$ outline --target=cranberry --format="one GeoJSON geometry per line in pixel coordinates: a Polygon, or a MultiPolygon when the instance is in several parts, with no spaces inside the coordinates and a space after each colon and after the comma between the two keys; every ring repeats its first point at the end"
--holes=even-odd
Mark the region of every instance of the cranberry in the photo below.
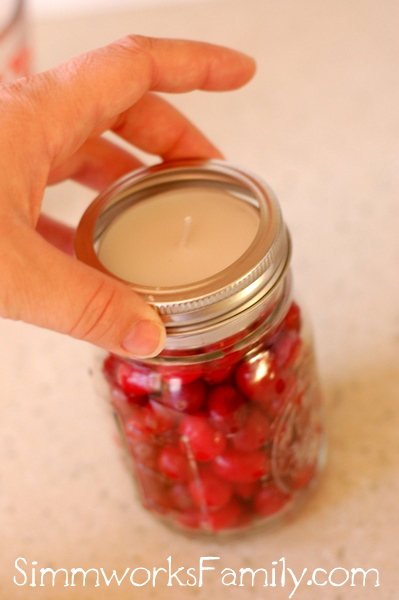
{"type": "Polygon", "coordinates": [[[260,403],[271,419],[275,418],[281,415],[288,404],[288,403],[296,401],[297,385],[297,380],[295,376],[288,373],[284,373],[284,377],[279,378],[276,384],[276,394],[264,398],[260,403]]]}
{"type": "Polygon", "coordinates": [[[211,384],[216,384],[225,381],[233,372],[237,364],[242,357],[243,352],[234,351],[226,354],[220,358],[210,361],[205,364],[204,379],[211,384]]]}
{"type": "Polygon", "coordinates": [[[228,503],[232,497],[233,489],[231,484],[218,478],[211,470],[205,470],[199,474],[198,478],[191,481],[188,486],[189,490],[194,501],[198,506],[205,506],[210,509],[219,509],[228,503]]]}
{"type": "Polygon", "coordinates": [[[115,383],[115,378],[116,370],[119,363],[119,359],[114,355],[111,354],[104,360],[102,369],[104,376],[108,382],[115,383]]]}
{"type": "Polygon", "coordinates": [[[169,489],[169,496],[170,502],[172,507],[181,512],[190,510],[195,509],[194,502],[186,484],[187,483],[177,482],[172,485],[169,489]]]}
{"type": "Polygon", "coordinates": [[[162,379],[166,381],[175,380],[183,384],[191,383],[200,377],[203,373],[203,368],[201,364],[195,364],[179,366],[162,364],[157,367],[158,371],[161,375],[162,379]]]}
{"type": "Polygon", "coordinates": [[[293,301],[290,306],[282,324],[285,329],[293,330],[294,331],[299,332],[301,327],[301,311],[297,303],[293,301]]]}
{"type": "Polygon", "coordinates": [[[242,513],[242,507],[239,501],[233,498],[227,505],[225,505],[220,509],[215,511],[209,512],[203,522],[213,531],[217,531],[234,527],[237,523],[242,513]]]}
{"type": "Polygon", "coordinates": [[[240,528],[245,528],[250,527],[253,522],[254,518],[253,512],[252,508],[247,506],[244,503],[243,508],[243,509],[238,518],[235,522],[233,526],[235,529],[240,528]]]}
{"type": "Polygon", "coordinates": [[[167,431],[156,436],[157,443],[160,445],[170,446],[171,445],[180,444],[180,435],[177,427],[173,427],[175,428],[170,429],[167,431]]]}
{"type": "Polygon", "coordinates": [[[131,454],[135,461],[135,464],[140,465],[149,469],[153,470],[157,469],[158,458],[159,448],[158,446],[148,441],[144,441],[136,440],[128,436],[127,441],[131,454]]]}
{"type": "Polygon", "coordinates": [[[176,422],[176,416],[174,412],[160,403],[153,400],[149,400],[147,407],[146,421],[150,429],[154,434],[159,435],[171,430],[174,426],[176,422]]]}
{"type": "Polygon", "coordinates": [[[151,426],[148,421],[148,412],[145,407],[134,405],[132,405],[128,414],[124,422],[124,427],[126,435],[131,438],[143,441],[149,439],[153,433],[151,426]]]}
{"type": "Polygon", "coordinates": [[[250,452],[242,452],[235,449],[228,449],[225,453],[215,458],[214,463],[214,469],[217,475],[224,479],[231,482],[250,483],[258,480],[269,472],[269,460],[265,453],[259,450],[255,450],[250,452]]]}
{"type": "Polygon", "coordinates": [[[218,385],[213,389],[209,395],[208,402],[208,412],[211,422],[220,430],[227,434],[237,432],[243,425],[247,416],[247,404],[245,399],[241,392],[231,385],[218,385]]]}
{"type": "Polygon", "coordinates": [[[273,350],[275,354],[278,367],[288,367],[293,365],[299,356],[302,346],[302,340],[296,331],[289,330],[281,333],[280,335],[273,345],[273,350]]]}
{"type": "Polygon", "coordinates": [[[226,381],[234,371],[234,365],[226,365],[220,364],[219,366],[215,365],[216,366],[211,367],[205,372],[204,379],[206,382],[212,385],[220,383],[226,381]]]}
{"type": "Polygon", "coordinates": [[[127,394],[131,394],[139,396],[154,392],[158,390],[160,385],[159,377],[155,372],[148,368],[133,363],[121,362],[116,370],[116,381],[127,394]]]}
{"type": "Polygon", "coordinates": [[[179,412],[192,413],[198,412],[203,407],[206,397],[207,388],[205,383],[201,380],[198,379],[192,382],[184,384],[177,380],[171,380],[168,386],[165,386],[162,396],[162,402],[169,407],[179,412]]]}
{"type": "Polygon", "coordinates": [[[260,448],[270,437],[270,423],[264,412],[257,405],[250,405],[248,417],[244,425],[232,438],[232,443],[237,450],[250,451],[260,448]]]}
{"type": "Polygon", "coordinates": [[[199,461],[210,461],[223,452],[226,446],[226,440],[223,434],[214,427],[208,420],[206,416],[202,415],[187,415],[180,421],[179,431],[182,437],[181,442],[183,446],[187,448],[188,452],[192,454],[195,459],[199,461]]]}
{"type": "Polygon", "coordinates": [[[273,484],[269,483],[258,491],[254,498],[254,505],[257,512],[258,513],[263,516],[269,516],[278,512],[284,508],[289,501],[291,497],[282,491],[273,484]]]}
{"type": "Polygon", "coordinates": [[[141,406],[133,404],[129,404],[122,408],[121,416],[124,421],[125,430],[128,436],[138,439],[148,438],[153,434],[160,435],[171,430],[174,427],[176,419],[174,413],[167,408],[154,401],[150,400],[145,406],[141,406]]]}
{"type": "Polygon", "coordinates": [[[239,388],[248,398],[254,402],[259,403],[268,414],[274,417],[281,413],[290,397],[293,386],[295,386],[296,378],[287,371],[281,370],[278,367],[275,355],[269,350],[251,360],[242,362],[236,372],[236,381],[239,388]]]}
{"type": "Polygon", "coordinates": [[[258,488],[258,482],[251,482],[247,483],[234,483],[234,492],[236,496],[245,500],[250,500],[253,496],[258,488]]]}
{"type": "MultiPolygon", "coordinates": [[[[132,410],[132,405],[129,401],[128,396],[118,387],[111,387],[110,393],[111,397],[111,403],[114,409],[121,419],[124,420],[127,418],[132,410]]],[[[147,397],[141,397],[144,398],[147,402],[147,397]]]]}
{"type": "MultiPolygon", "coordinates": [[[[227,351],[227,349],[233,349],[235,345],[241,342],[246,336],[249,332],[249,329],[243,329],[243,330],[233,335],[218,341],[205,347],[205,352],[210,353],[223,351],[227,351]]],[[[230,357],[235,352],[233,351],[229,352],[230,357]]]]}
{"type": "Polygon", "coordinates": [[[200,510],[196,509],[189,509],[184,511],[183,511],[177,515],[177,521],[184,527],[190,529],[197,529],[201,527],[202,515],[200,510]]]}
{"type": "Polygon", "coordinates": [[[309,485],[311,481],[315,478],[316,470],[316,464],[310,465],[305,465],[297,469],[295,473],[293,473],[291,480],[292,487],[296,490],[301,489],[309,485]]]}
{"type": "Polygon", "coordinates": [[[168,487],[163,476],[140,465],[137,465],[135,471],[137,480],[143,503],[148,509],[164,514],[170,510],[170,502],[168,496],[168,487]]]}
{"type": "Polygon", "coordinates": [[[189,475],[189,465],[186,457],[183,453],[179,445],[173,446],[165,446],[160,450],[158,458],[158,467],[159,471],[174,481],[186,481],[189,475]]]}
{"type": "Polygon", "coordinates": [[[236,382],[240,390],[251,400],[256,402],[260,402],[279,392],[280,380],[281,379],[274,354],[269,349],[253,358],[242,362],[239,366],[236,373],[236,382]]]}

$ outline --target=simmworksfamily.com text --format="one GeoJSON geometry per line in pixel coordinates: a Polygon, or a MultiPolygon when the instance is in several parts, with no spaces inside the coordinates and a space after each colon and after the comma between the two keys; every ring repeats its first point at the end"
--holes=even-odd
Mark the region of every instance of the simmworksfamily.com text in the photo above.
{"type": "Polygon", "coordinates": [[[38,587],[51,586],[75,587],[82,586],[115,586],[130,585],[135,587],[154,586],[162,586],[201,587],[215,583],[215,576],[223,586],[283,588],[287,593],[287,598],[292,599],[299,587],[308,586],[323,587],[327,586],[340,587],[347,586],[356,587],[380,587],[379,573],[378,569],[355,567],[350,569],[338,566],[329,570],[320,567],[311,569],[306,567],[296,572],[288,566],[284,557],[272,562],[269,567],[251,568],[247,566],[236,569],[226,567],[222,569],[218,568],[220,557],[214,556],[200,557],[196,566],[185,567],[175,564],[171,555],[165,561],[164,566],[150,567],[136,566],[118,570],[107,571],[101,567],[84,569],[79,567],[67,569],[59,568],[41,567],[37,561],[28,561],[23,557],[18,557],[14,562],[15,572],[12,580],[16,586],[38,587]],[[209,572],[213,572],[212,578],[209,572]]]}

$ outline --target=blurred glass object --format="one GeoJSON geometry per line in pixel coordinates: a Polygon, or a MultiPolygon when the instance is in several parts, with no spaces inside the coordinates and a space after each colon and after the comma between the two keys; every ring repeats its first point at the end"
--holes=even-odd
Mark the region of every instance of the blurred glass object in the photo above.
{"type": "Polygon", "coordinates": [[[25,0],[0,0],[0,84],[22,76],[30,74],[31,54],[29,46],[26,7],[25,0]]]}

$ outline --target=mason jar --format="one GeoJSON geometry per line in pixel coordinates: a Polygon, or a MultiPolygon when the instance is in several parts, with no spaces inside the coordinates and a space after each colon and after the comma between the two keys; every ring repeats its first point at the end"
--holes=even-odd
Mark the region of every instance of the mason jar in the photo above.
{"type": "Polygon", "coordinates": [[[321,396],[309,323],[294,293],[290,266],[291,240],[276,198],[270,188],[255,175],[223,161],[186,160],[146,167],[127,174],[98,196],[83,215],[76,235],[76,255],[79,260],[120,280],[150,303],[160,313],[167,330],[166,346],[159,356],[141,361],[111,354],[105,357],[101,368],[142,504],[165,523],[186,532],[215,535],[239,532],[276,524],[293,515],[315,484],[324,460],[324,437],[321,410],[321,396]]]}

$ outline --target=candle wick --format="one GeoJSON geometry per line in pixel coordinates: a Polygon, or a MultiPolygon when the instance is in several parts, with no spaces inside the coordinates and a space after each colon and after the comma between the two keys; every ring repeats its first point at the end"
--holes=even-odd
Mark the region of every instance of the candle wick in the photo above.
{"type": "Polygon", "coordinates": [[[191,227],[192,222],[192,218],[191,216],[187,216],[184,218],[182,231],[179,244],[179,248],[185,248],[187,245],[189,235],[191,227]]]}

